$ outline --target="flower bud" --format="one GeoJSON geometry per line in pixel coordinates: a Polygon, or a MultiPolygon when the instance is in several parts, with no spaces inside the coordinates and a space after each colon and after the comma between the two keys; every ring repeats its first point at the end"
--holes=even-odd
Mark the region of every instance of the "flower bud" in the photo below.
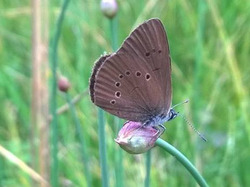
{"type": "Polygon", "coordinates": [[[155,142],[160,136],[163,132],[163,130],[159,128],[160,129],[150,126],[151,125],[146,126],[139,122],[127,121],[124,125],[120,131],[119,131],[117,139],[115,139],[116,143],[118,143],[122,149],[132,154],[138,154],[146,152],[154,146],[155,142]]]}
{"type": "Polygon", "coordinates": [[[116,0],[101,0],[101,9],[104,15],[109,18],[111,19],[112,18],[116,15],[118,8],[118,6],[116,0]]]}
{"type": "Polygon", "coordinates": [[[70,83],[68,79],[65,77],[64,76],[60,76],[58,80],[58,86],[59,90],[63,92],[67,92],[70,87],[70,83]]]}

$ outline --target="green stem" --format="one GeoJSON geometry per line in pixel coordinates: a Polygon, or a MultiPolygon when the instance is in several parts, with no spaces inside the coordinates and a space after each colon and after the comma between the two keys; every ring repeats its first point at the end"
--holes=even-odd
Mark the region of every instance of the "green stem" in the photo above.
{"type": "MultiPolygon", "coordinates": [[[[123,187],[123,159],[122,148],[121,150],[118,146],[118,150],[116,150],[115,159],[115,167],[116,185],[118,187],[123,187]]],[[[117,38],[118,38],[117,33],[118,35],[117,26],[118,22],[117,21],[117,16],[110,20],[111,42],[113,52],[114,51],[116,51],[118,47],[118,43],[117,38]]],[[[118,133],[118,132],[120,128],[121,124],[121,120],[119,118],[115,117],[114,116],[115,126],[115,131],[117,135],[118,133]]]]}
{"type": "Polygon", "coordinates": [[[104,113],[102,109],[99,108],[98,111],[98,126],[99,144],[99,152],[101,160],[101,167],[102,183],[102,187],[108,187],[108,174],[107,167],[106,150],[105,132],[105,130],[104,113]]]}
{"type": "MultiPolygon", "coordinates": [[[[121,187],[125,186],[123,184],[123,172],[124,174],[123,167],[123,154],[122,149],[118,146],[117,146],[113,149],[115,149],[115,171],[116,183],[116,187],[121,187]]],[[[114,117],[115,127],[115,131],[117,135],[120,128],[121,122],[121,121],[118,117],[114,117]]]]}
{"type": "Polygon", "coordinates": [[[196,39],[195,59],[194,76],[194,89],[193,100],[199,100],[196,102],[194,102],[194,123],[197,124],[197,112],[199,111],[200,103],[199,101],[202,99],[197,99],[197,98],[201,98],[200,89],[201,91],[200,85],[201,85],[203,69],[202,65],[203,59],[203,39],[205,24],[205,17],[206,5],[204,1],[202,0],[200,0],[198,6],[198,23],[196,39]]]}
{"type": "Polygon", "coordinates": [[[57,145],[58,141],[58,134],[57,117],[56,113],[57,105],[56,97],[57,93],[57,79],[56,72],[58,61],[58,56],[57,52],[58,46],[59,36],[60,38],[62,24],[65,12],[69,2],[69,0],[64,0],[64,1],[59,17],[57,21],[56,29],[53,41],[52,42],[51,55],[52,83],[52,90],[50,102],[51,102],[52,123],[52,135],[51,133],[52,139],[52,154],[51,183],[53,187],[57,187],[58,185],[58,180],[59,176],[58,169],[58,159],[57,157],[58,149],[57,145]]]}
{"type": "Polygon", "coordinates": [[[72,115],[74,119],[76,131],[76,135],[81,145],[80,147],[81,151],[82,162],[84,170],[85,176],[86,176],[87,186],[90,187],[91,185],[91,180],[89,168],[89,159],[86,147],[88,147],[87,146],[84,140],[83,130],[82,130],[80,122],[77,116],[76,110],[74,105],[72,104],[70,95],[67,92],[66,95],[66,99],[71,111],[72,115]]]}
{"type": "Polygon", "coordinates": [[[165,150],[175,157],[190,173],[201,187],[208,187],[208,185],[204,179],[200,174],[198,171],[186,157],[179,151],[174,147],[165,141],[159,138],[158,140],[157,138],[156,145],[157,145],[165,150]]]}
{"type": "Polygon", "coordinates": [[[110,20],[110,24],[111,36],[111,43],[113,51],[116,51],[118,47],[118,43],[117,39],[118,39],[117,33],[118,35],[117,26],[118,22],[117,17],[114,17],[114,18],[110,20]]]}
{"type": "MultiPolygon", "coordinates": [[[[118,146],[116,146],[115,151],[115,169],[116,183],[116,187],[121,187],[125,186],[123,184],[123,176],[124,172],[123,167],[123,154],[122,149],[118,146]]],[[[118,117],[114,117],[115,125],[115,131],[117,135],[120,128],[121,122],[121,121],[118,117]]]]}
{"type": "Polygon", "coordinates": [[[151,163],[151,151],[148,151],[146,154],[146,172],[145,183],[145,187],[149,187],[150,185],[150,177],[151,163]]]}

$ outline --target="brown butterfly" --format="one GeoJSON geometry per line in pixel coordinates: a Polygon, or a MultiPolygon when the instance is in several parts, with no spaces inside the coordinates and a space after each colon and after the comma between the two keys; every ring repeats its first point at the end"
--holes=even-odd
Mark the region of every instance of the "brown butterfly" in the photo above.
{"type": "Polygon", "coordinates": [[[92,75],[90,79],[90,91],[91,99],[93,103],[111,114],[130,121],[140,122],[146,125],[157,126],[176,117],[177,113],[171,108],[172,97],[171,82],[171,60],[169,54],[169,49],[166,32],[162,23],[159,19],[155,18],[147,21],[138,26],[128,37],[123,43],[120,49],[119,49],[114,53],[103,56],[97,61],[93,69],[92,75]]]}

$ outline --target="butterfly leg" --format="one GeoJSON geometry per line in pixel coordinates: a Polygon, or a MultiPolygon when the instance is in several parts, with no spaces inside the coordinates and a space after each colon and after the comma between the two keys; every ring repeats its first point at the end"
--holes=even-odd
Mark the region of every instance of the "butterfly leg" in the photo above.
{"type": "MultiPolygon", "coordinates": [[[[156,131],[155,136],[161,136],[164,132],[166,130],[165,126],[164,126],[161,124],[152,126],[151,127],[157,130],[157,133],[156,131]]],[[[150,125],[150,121],[146,122],[140,127],[143,128],[145,127],[145,128],[150,125]]]]}
{"type": "Polygon", "coordinates": [[[165,131],[167,129],[161,124],[160,125],[154,126],[152,127],[155,128],[157,131],[155,135],[161,136],[165,131]]]}
{"type": "Polygon", "coordinates": [[[164,125],[160,124],[159,127],[161,127],[163,129],[163,133],[166,129],[166,127],[164,125]]]}

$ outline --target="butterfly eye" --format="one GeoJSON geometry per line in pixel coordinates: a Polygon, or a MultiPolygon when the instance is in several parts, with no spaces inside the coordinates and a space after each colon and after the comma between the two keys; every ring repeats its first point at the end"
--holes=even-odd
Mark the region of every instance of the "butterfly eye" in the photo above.
{"type": "Polygon", "coordinates": [[[150,56],[150,52],[146,52],[145,54],[147,57],[150,56]]]}
{"type": "Polygon", "coordinates": [[[115,100],[111,100],[110,102],[113,106],[116,102],[115,100]]]}
{"type": "Polygon", "coordinates": [[[121,74],[119,74],[119,78],[122,79],[124,76],[121,74]]]}
{"type": "Polygon", "coordinates": [[[121,92],[117,91],[116,93],[115,91],[115,96],[118,98],[122,97],[121,96],[121,92]]]}
{"type": "Polygon", "coordinates": [[[162,51],[160,50],[158,50],[159,55],[162,51]]]}
{"type": "Polygon", "coordinates": [[[116,87],[120,87],[121,85],[121,83],[120,82],[116,82],[115,85],[116,87]]]}
{"type": "Polygon", "coordinates": [[[141,76],[141,72],[138,71],[135,73],[137,77],[140,77],[141,76]]]}
{"type": "Polygon", "coordinates": [[[130,71],[126,71],[125,73],[128,77],[130,75],[130,71]]]}
{"type": "Polygon", "coordinates": [[[148,72],[145,76],[146,80],[148,81],[151,77],[151,76],[148,72]]]}

